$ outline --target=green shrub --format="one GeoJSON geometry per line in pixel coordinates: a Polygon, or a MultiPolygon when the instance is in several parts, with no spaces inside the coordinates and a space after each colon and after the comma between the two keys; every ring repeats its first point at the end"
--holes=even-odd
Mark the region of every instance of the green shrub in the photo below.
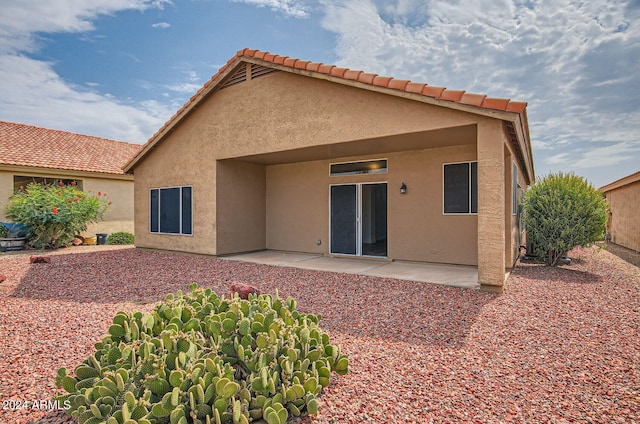
{"type": "Polygon", "coordinates": [[[107,335],[95,346],[97,351],[76,368],[73,377],[64,367],[57,371],[56,385],[65,389],[69,394],[59,396],[57,400],[70,406],[67,412],[78,418],[80,424],[93,424],[105,421],[109,424],[192,423],[245,423],[262,419],[271,424],[284,424],[288,417],[318,413],[317,397],[323,388],[329,386],[331,370],[341,375],[348,373],[348,359],[318,326],[319,315],[298,313],[294,299],[281,300],[277,295],[249,295],[249,300],[220,297],[210,289],[198,289],[194,283],[185,296],[179,290],[175,295],[171,294],[150,313],[117,313],[107,335]]]}
{"type": "Polygon", "coordinates": [[[57,248],[69,244],[75,235],[85,231],[89,223],[95,223],[101,220],[108,205],[104,195],[99,192],[97,196],[90,195],[79,190],[73,185],[65,185],[61,182],[58,186],[51,185],[29,184],[25,190],[18,191],[9,199],[9,203],[6,209],[6,216],[17,223],[24,223],[30,230],[30,245],[39,248],[57,248]]]}
{"type": "Polygon", "coordinates": [[[9,231],[4,225],[0,224],[0,238],[8,238],[10,237],[10,233],[9,231]]]}
{"type": "Polygon", "coordinates": [[[577,246],[587,246],[603,238],[606,226],[608,206],[601,192],[595,188],[585,179],[570,173],[560,173],[548,175],[532,186],[525,194],[523,206],[525,213],[525,221],[527,237],[534,245],[537,253],[543,253],[545,264],[553,266],[572,249],[577,246]]]}
{"type": "Polygon", "coordinates": [[[134,236],[132,233],[124,232],[116,232],[109,235],[107,239],[107,244],[118,245],[129,245],[134,244],[134,236]]]}

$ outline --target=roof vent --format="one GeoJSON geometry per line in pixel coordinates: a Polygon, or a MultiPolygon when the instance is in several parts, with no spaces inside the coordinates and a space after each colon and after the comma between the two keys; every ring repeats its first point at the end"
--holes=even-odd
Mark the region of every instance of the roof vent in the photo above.
{"type": "Polygon", "coordinates": [[[247,70],[246,66],[241,66],[243,67],[239,67],[237,71],[228,78],[222,86],[221,88],[226,88],[243,82],[246,81],[247,77],[247,70]]]}
{"type": "Polygon", "coordinates": [[[269,67],[253,64],[246,64],[249,66],[242,66],[238,68],[236,72],[229,77],[227,79],[221,87],[222,89],[244,82],[248,80],[248,75],[250,75],[250,79],[253,79],[271,74],[280,71],[269,67]]]}
{"type": "Polygon", "coordinates": [[[262,65],[251,64],[251,78],[253,79],[273,73],[278,72],[280,72],[278,70],[273,68],[261,66],[262,65]]]}

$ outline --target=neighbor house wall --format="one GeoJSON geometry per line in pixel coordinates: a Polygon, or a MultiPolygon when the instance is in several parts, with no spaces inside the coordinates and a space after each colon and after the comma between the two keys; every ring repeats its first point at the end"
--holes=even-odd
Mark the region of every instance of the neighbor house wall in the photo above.
{"type": "Polygon", "coordinates": [[[78,172],[51,170],[35,168],[17,168],[10,170],[0,170],[0,221],[9,221],[4,212],[9,198],[13,194],[14,186],[14,176],[26,176],[82,180],[82,188],[85,193],[96,195],[101,192],[100,197],[111,203],[108,207],[103,220],[95,224],[90,224],[83,235],[90,236],[100,233],[112,233],[118,231],[134,232],[134,185],[132,176],[116,176],[104,175],[98,178],[93,174],[89,174],[78,172]]]}
{"type": "Polygon", "coordinates": [[[320,253],[329,254],[329,187],[333,184],[368,183],[388,182],[388,257],[397,260],[420,261],[473,265],[477,265],[477,215],[443,215],[443,163],[473,161],[477,158],[475,144],[383,154],[341,158],[271,166],[267,167],[267,223],[267,249],[320,253]],[[388,173],[340,176],[330,177],[330,164],[334,162],[356,161],[387,158],[388,173]],[[403,182],[407,185],[407,193],[402,195],[399,190],[403,182]]]}
{"type": "Polygon", "coordinates": [[[609,203],[611,214],[609,220],[609,229],[612,242],[636,251],[640,251],[640,181],[636,181],[615,189],[606,192],[606,198],[609,203]]]}

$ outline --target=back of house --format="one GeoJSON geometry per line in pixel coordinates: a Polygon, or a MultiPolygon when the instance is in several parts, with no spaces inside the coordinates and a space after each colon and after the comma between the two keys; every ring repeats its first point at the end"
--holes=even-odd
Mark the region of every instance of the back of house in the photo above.
{"type": "Polygon", "coordinates": [[[244,48],[226,63],[148,142],[124,169],[135,174],[136,245],[144,247],[217,255],[268,249],[340,256],[469,265],[478,267],[478,281],[485,286],[501,288],[505,280],[505,272],[517,259],[519,245],[523,244],[519,205],[524,189],[535,180],[525,103],[454,90],[261,52],[244,48]]]}

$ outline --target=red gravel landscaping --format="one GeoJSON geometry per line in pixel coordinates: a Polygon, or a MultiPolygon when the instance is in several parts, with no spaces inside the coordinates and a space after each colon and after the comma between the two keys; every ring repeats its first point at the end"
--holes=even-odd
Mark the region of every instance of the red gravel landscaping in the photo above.
{"type": "Polygon", "coordinates": [[[88,251],[81,248],[57,252],[48,264],[30,264],[28,255],[0,255],[0,272],[7,280],[0,284],[0,401],[0,423],[71,422],[64,413],[31,409],[12,411],[7,408],[16,402],[49,399],[56,391],[53,381],[58,367],[73,368],[92,352],[93,345],[106,331],[117,310],[149,310],[167,293],[186,288],[193,282],[226,294],[231,284],[238,281],[254,285],[263,293],[278,290],[281,296],[295,296],[300,311],[323,314],[322,326],[350,357],[350,374],[334,377],[322,396],[319,415],[301,420],[305,423],[407,422],[527,422],[572,422],[637,423],[640,419],[640,269],[606,251],[573,250],[574,263],[554,270],[541,265],[520,264],[511,275],[505,293],[498,295],[472,290],[398,280],[252,264],[210,258],[139,250],[132,248],[88,251]]]}

